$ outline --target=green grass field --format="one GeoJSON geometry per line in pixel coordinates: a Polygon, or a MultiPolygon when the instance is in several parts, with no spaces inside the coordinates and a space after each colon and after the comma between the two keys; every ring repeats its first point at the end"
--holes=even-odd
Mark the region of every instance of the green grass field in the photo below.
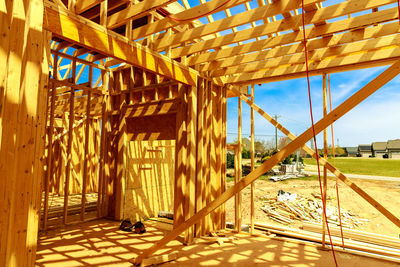
{"type": "MultiPolygon", "coordinates": [[[[327,160],[336,167],[343,173],[370,175],[385,176],[400,177],[400,160],[385,159],[365,158],[336,158],[334,165],[333,159],[327,160]]],[[[305,157],[304,162],[307,170],[307,165],[316,165],[316,159],[306,158],[305,157]]]]}

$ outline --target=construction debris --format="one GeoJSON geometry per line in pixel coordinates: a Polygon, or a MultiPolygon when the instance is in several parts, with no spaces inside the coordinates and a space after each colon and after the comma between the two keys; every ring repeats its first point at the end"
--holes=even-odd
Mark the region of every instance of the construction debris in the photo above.
{"type": "MultiPolygon", "coordinates": [[[[322,202],[319,196],[305,197],[280,190],[279,189],[278,196],[274,197],[265,196],[264,206],[261,209],[274,221],[284,224],[290,224],[296,221],[321,223],[323,214],[323,207],[322,202]]],[[[342,225],[345,227],[352,228],[359,226],[368,221],[367,219],[361,218],[352,212],[342,209],[341,212],[342,225]]],[[[339,225],[339,216],[337,208],[332,206],[327,205],[326,209],[327,221],[332,224],[339,225]]]]}

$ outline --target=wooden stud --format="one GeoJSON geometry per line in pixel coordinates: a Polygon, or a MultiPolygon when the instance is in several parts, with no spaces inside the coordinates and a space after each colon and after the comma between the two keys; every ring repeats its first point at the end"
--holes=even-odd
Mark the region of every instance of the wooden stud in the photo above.
{"type": "MultiPolygon", "coordinates": [[[[188,87],[187,97],[188,101],[187,102],[188,107],[187,108],[187,156],[188,158],[187,163],[185,194],[185,202],[184,215],[186,220],[195,214],[195,195],[196,173],[196,144],[197,120],[196,122],[197,114],[197,87],[188,87]]],[[[193,227],[189,228],[185,237],[185,243],[189,244],[193,242],[194,232],[193,227]]]]}
{"type": "MultiPolygon", "coordinates": [[[[56,90],[54,85],[50,82],[49,91],[51,88],[51,102],[49,118],[48,140],[48,144],[47,151],[48,151],[47,170],[45,181],[45,192],[44,207],[43,226],[44,231],[47,229],[48,211],[49,207],[48,205],[49,195],[50,181],[54,167],[53,166],[53,146],[54,124],[54,114],[55,104],[56,90]]],[[[56,77],[57,69],[57,64],[54,63],[53,77],[56,77]]],[[[57,55],[54,56],[54,62],[57,62],[57,55]]]]}
{"type": "Polygon", "coordinates": [[[180,102],[179,109],[176,116],[176,144],[175,171],[174,194],[174,228],[178,228],[185,220],[184,213],[184,204],[185,180],[185,173],[187,162],[187,152],[186,121],[186,109],[187,107],[186,88],[179,83],[178,88],[179,96],[181,101],[180,102]]]}
{"type": "MultiPolygon", "coordinates": [[[[255,170],[254,169],[255,151],[254,142],[255,144],[254,133],[255,128],[254,121],[254,110],[251,106],[250,114],[251,124],[251,150],[250,148],[251,156],[251,171],[255,170]]],[[[254,218],[255,214],[254,205],[254,181],[251,185],[251,197],[250,195],[251,201],[251,206],[250,233],[253,234],[254,232],[254,218]]],[[[251,85],[251,102],[253,102],[253,104],[255,99],[254,92],[254,85],[255,84],[251,85]]]]}
{"type": "MultiPolygon", "coordinates": [[[[236,149],[235,158],[236,159],[235,166],[236,171],[235,172],[235,184],[239,183],[242,178],[242,159],[241,155],[242,151],[242,102],[239,96],[238,99],[238,141],[236,149]]],[[[235,228],[237,232],[241,232],[241,195],[239,191],[235,196],[235,228]]]]}
{"type": "MultiPolygon", "coordinates": [[[[323,84],[323,116],[324,118],[327,114],[327,85],[326,74],[322,74],[323,84]]],[[[327,169],[325,165],[323,168],[323,191],[322,200],[325,204],[327,199],[327,169]]],[[[327,161],[327,128],[325,128],[323,132],[323,156],[326,161],[327,161]]],[[[323,214],[322,223],[323,232],[322,235],[322,246],[325,247],[326,229],[326,222],[325,217],[323,214]]],[[[326,204],[325,205],[325,209],[324,213],[326,213],[326,204]]]]}
{"type": "MultiPolygon", "coordinates": [[[[80,217],[83,222],[85,215],[86,196],[88,179],[88,163],[91,158],[88,153],[89,153],[89,141],[90,119],[90,107],[91,95],[91,91],[89,91],[87,96],[86,111],[86,117],[85,134],[84,153],[83,171],[82,184],[81,205],[81,212],[80,217]]],[[[93,75],[93,70],[92,66],[89,66],[89,87],[93,86],[92,85],[93,75]]],[[[100,184],[97,185],[100,186],[100,184]]]]}
{"type": "MultiPolygon", "coordinates": [[[[196,171],[196,213],[203,208],[202,194],[202,190],[204,189],[202,181],[204,177],[203,174],[203,158],[204,160],[203,144],[204,114],[204,84],[203,80],[199,77],[198,86],[198,92],[197,90],[198,95],[197,99],[198,103],[197,108],[197,153],[196,160],[197,158],[196,171]]],[[[200,229],[204,226],[200,221],[195,227],[196,237],[200,237],[202,233],[202,229],[200,229]]]]}
{"type": "MultiPolygon", "coordinates": [[[[74,114],[75,88],[71,87],[70,97],[69,104],[70,109],[69,110],[69,130],[68,134],[67,153],[67,159],[65,173],[64,197],[64,209],[63,220],[64,224],[67,224],[68,208],[68,201],[70,181],[70,175],[72,164],[72,157],[71,150],[72,150],[73,132],[74,114]]],[[[76,62],[77,61],[73,60],[72,73],[72,79],[73,83],[75,83],[76,67],[76,62]]]]}

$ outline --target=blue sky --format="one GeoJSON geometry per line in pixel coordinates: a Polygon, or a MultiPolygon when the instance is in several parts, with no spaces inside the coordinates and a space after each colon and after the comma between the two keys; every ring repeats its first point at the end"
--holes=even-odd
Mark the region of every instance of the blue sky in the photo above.
{"type": "MultiPolygon", "coordinates": [[[[400,138],[400,76],[398,76],[340,119],[334,125],[334,136],[335,144],[339,143],[340,146],[355,146],[363,143],[368,144],[372,142],[400,138]]],[[[293,133],[298,135],[311,126],[306,78],[291,80],[259,85],[255,85],[255,103],[271,115],[277,115],[281,116],[278,120],[293,133]]],[[[330,75],[333,109],[340,104],[387,68],[387,66],[347,72],[338,73],[330,75]]],[[[310,77],[314,119],[315,123],[322,118],[322,76],[310,77]]],[[[237,117],[238,107],[237,98],[230,98],[228,102],[228,118],[227,123],[228,141],[232,141],[237,135],[237,117]]],[[[255,131],[256,137],[267,140],[272,139],[275,131],[273,126],[262,117],[256,113],[255,118],[255,131]]],[[[243,101],[243,137],[248,136],[250,132],[250,109],[243,101]]],[[[321,134],[318,138],[319,147],[321,143],[321,134]]],[[[328,134],[328,140],[331,140],[329,129],[328,134]]],[[[284,135],[278,131],[279,137],[284,135]]]]}

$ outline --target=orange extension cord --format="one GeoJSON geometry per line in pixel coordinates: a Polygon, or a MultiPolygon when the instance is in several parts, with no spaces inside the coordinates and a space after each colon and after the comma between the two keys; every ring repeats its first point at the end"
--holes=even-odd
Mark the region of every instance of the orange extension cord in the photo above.
{"type": "MultiPolygon", "coordinates": [[[[344,239],[342,226],[341,213],[340,205],[339,192],[339,187],[337,178],[336,181],[336,189],[337,197],[338,211],[340,227],[342,243],[343,250],[344,248],[344,239]]],[[[334,141],[333,122],[331,125],[332,147],[332,151],[334,163],[334,167],[336,165],[335,162],[335,145],[334,141]]],[[[330,76],[328,73],[328,84],[329,96],[330,112],[332,112],[332,102],[331,91],[330,76]]]]}
{"type": "Polygon", "coordinates": [[[330,242],[331,248],[332,253],[336,267],[338,267],[338,265],[334,249],[333,248],[333,244],[327,219],[326,210],[326,200],[323,193],[321,179],[319,163],[319,157],[317,144],[316,139],[314,123],[312,107],[311,92],[309,74],[308,61],[307,40],[305,30],[305,17],[304,4],[304,0],[302,0],[302,19],[303,37],[304,45],[306,70],[308,87],[309,107],[313,133],[313,137],[316,154],[316,156],[318,171],[320,190],[323,207],[323,212],[328,233],[330,242]]]}

